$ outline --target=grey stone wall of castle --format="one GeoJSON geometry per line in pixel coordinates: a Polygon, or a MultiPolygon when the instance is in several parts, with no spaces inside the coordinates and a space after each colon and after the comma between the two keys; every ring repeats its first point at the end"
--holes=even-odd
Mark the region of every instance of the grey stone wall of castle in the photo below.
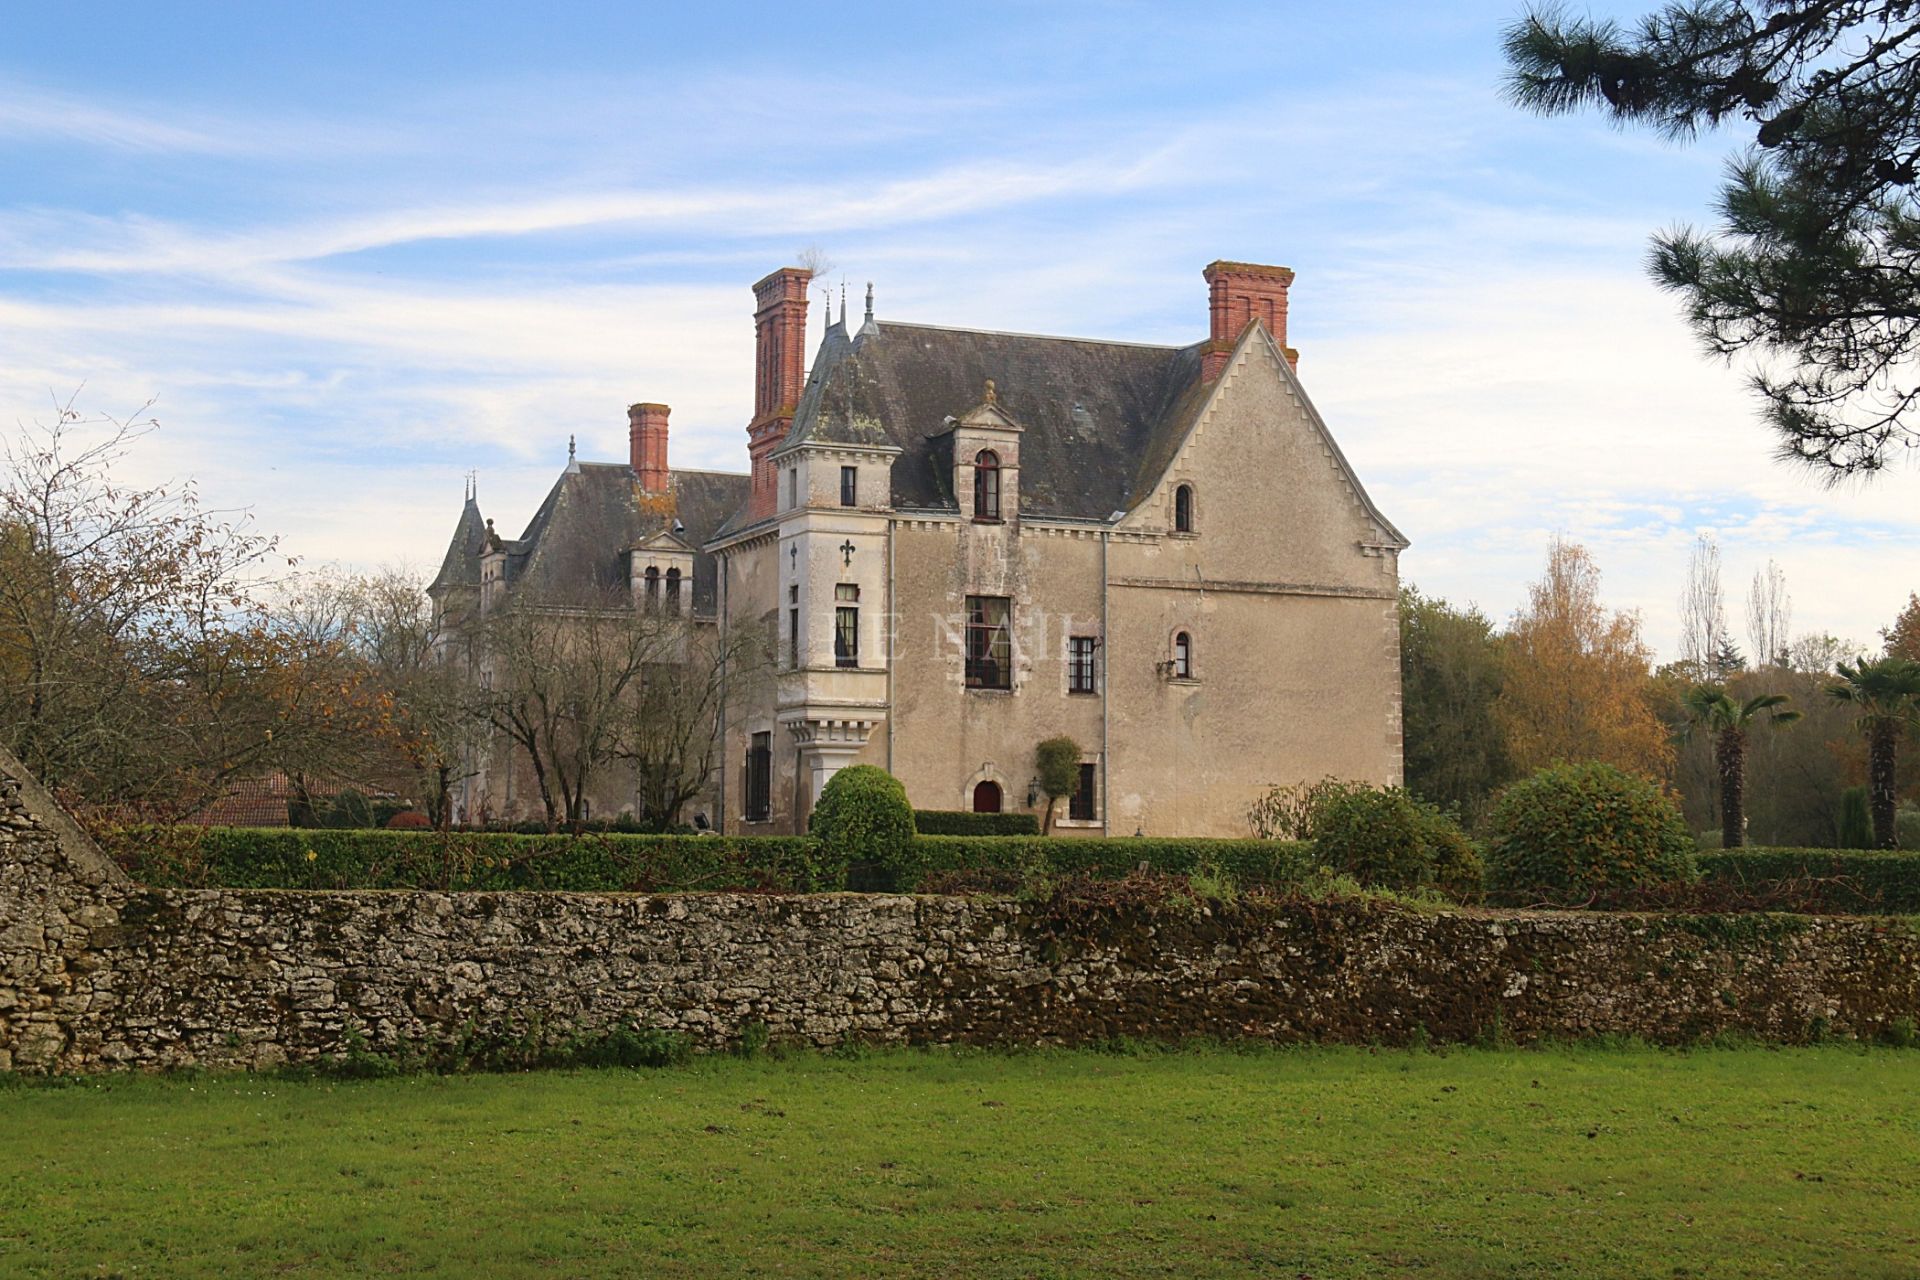
{"type": "Polygon", "coordinates": [[[574,1035],[628,1023],[675,1029],[712,1048],[761,1022],[777,1042],[1026,1044],[1199,1035],[1279,1041],[1402,1042],[1421,1031],[1442,1043],[1502,1032],[1519,1040],[1613,1034],[1679,1043],[1730,1030],[1790,1043],[1824,1034],[1877,1038],[1897,1019],[1920,1016],[1920,941],[1908,922],[1860,918],[1660,917],[1567,913],[1422,913],[1377,904],[1055,906],[987,899],[888,896],[632,895],[152,890],[126,882],[7,759],[0,756],[0,1069],[31,1072],[173,1067],[258,1068],[337,1055],[358,1038],[375,1048],[422,1048],[466,1033],[574,1035]]]}

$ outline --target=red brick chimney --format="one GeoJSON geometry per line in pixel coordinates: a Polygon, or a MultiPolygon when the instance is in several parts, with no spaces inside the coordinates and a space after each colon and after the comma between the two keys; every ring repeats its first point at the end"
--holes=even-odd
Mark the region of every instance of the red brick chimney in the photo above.
{"type": "Polygon", "coordinates": [[[1255,320],[1263,322],[1291,364],[1297,368],[1297,352],[1287,347],[1288,291],[1296,273],[1290,268],[1215,260],[1202,272],[1210,288],[1210,338],[1203,355],[1203,380],[1212,381],[1220,375],[1246,327],[1255,320]]]}
{"type": "Polygon", "coordinates": [[[668,453],[668,428],[669,406],[656,403],[640,403],[629,406],[630,465],[644,492],[664,495],[670,488],[668,453]]]}
{"type": "Polygon", "coordinates": [[[757,349],[754,417],[749,425],[751,468],[750,514],[756,519],[774,514],[777,480],[767,456],[786,438],[805,380],[805,349],[808,286],[813,272],[805,268],[787,267],[774,272],[755,284],[757,349]]]}

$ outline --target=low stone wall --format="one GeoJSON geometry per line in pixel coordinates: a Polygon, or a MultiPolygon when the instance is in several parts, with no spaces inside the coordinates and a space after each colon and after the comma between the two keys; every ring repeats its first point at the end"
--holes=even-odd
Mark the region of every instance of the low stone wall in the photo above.
{"type": "Polygon", "coordinates": [[[446,1044],[464,1033],[581,1035],[627,1023],[675,1029],[716,1048],[758,1022],[779,1042],[1075,1043],[1120,1036],[1400,1042],[1421,1033],[1441,1042],[1503,1033],[1517,1040],[1616,1033],[1678,1043],[1729,1030],[1787,1042],[1828,1034],[1877,1038],[1897,1019],[1920,1017],[1920,940],[1905,921],[1798,917],[1665,917],[1564,913],[1420,913],[1368,903],[1223,906],[1050,904],[903,896],[633,895],[149,890],[127,883],[6,758],[0,756],[0,1069],[76,1072],[115,1067],[260,1067],[333,1055],[360,1038],[374,1048],[446,1044]]]}

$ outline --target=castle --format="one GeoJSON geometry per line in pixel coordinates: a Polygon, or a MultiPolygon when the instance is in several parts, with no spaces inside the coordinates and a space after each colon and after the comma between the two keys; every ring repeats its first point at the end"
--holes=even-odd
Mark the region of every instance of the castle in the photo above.
{"type": "MultiPolygon", "coordinates": [[[[755,284],[757,348],[749,475],[671,469],[666,405],[634,404],[626,463],[570,463],[518,540],[494,535],[470,493],[431,595],[443,627],[456,632],[515,591],[602,586],[687,609],[707,626],[761,629],[776,658],[773,676],[728,691],[719,719],[723,762],[695,808],[728,833],[797,832],[831,774],[851,763],[875,763],[901,779],[916,807],[997,812],[1040,808],[1034,745],[1064,733],[1083,747],[1077,788],[1053,824],[1061,833],[1245,835],[1247,807],[1268,785],[1330,776],[1392,784],[1401,781],[1398,556],[1408,542],[1372,503],[1303,389],[1287,339],[1288,268],[1216,261],[1205,269],[1211,309],[1204,341],[1168,346],[970,330],[876,319],[871,300],[857,329],[843,310],[806,362],[809,271],[787,267],[755,284]]],[[[477,759],[455,800],[462,818],[533,810],[503,745],[477,759]]],[[[627,807],[615,775],[594,799],[599,815],[627,807]]]]}

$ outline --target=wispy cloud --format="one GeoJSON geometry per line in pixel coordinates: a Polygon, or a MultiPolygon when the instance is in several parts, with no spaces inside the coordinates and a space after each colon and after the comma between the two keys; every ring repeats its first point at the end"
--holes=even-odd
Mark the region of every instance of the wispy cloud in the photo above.
{"type": "MultiPolygon", "coordinates": [[[[508,528],[534,508],[575,433],[588,456],[619,456],[631,399],[673,403],[676,463],[740,468],[751,388],[750,280],[807,242],[823,243],[854,284],[877,278],[886,317],[1183,343],[1206,324],[1199,265],[1217,256],[1286,261],[1301,269],[1292,312],[1305,382],[1382,506],[1416,541],[1403,569],[1423,587],[1510,613],[1556,530],[1592,544],[1614,602],[1642,609],[1655,642],[1669,642],[1685,545],[1703,528],[1718,531],[1734,582],[1769,556],[1787,567],[1804,625],[1868,639],[1920,566],[1920,474],[1898,471],[1868,489],[1831,492],[1775,465],[1737,377],[1706,362],[1640,267],[1648,229],[1702,207],[1717,161],[1511,114],[1475,74],[1361,75],[1297,85],[1208,63],[1188,88],[1170,52],[1146,97],[1059,67],[992,58],[992,75],[915,78],[909,57],[860,77],[800,75],[782,50],[764,66],[441,78],[410,98],[203,114],[0,86],[0,177],[11,143],[91,147],[130,188],[11,182],[0,220],[0,418],[21,416],[82,381],[108,406],[159,396],[164,433],[140,467],[199,475],[221,505],[248,505],[296,551],[325,560],[436,562],[466,468],[482,467],[486,508],[508,528]]],[[[1098,45],[1098,15],[1075,38],[1098,45]]]]}

